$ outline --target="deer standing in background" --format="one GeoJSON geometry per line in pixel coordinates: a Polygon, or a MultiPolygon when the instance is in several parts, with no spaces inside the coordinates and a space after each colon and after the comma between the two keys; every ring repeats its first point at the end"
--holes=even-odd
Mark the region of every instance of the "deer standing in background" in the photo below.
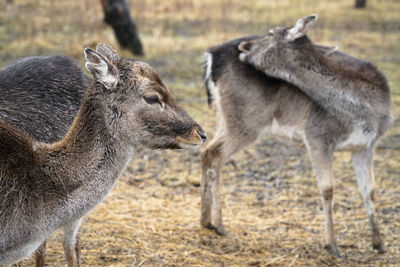
{"type": "Polygon", "coordinates": [[[333,151],[343,150],[352,152],[353,166],[371,225],[373,248],[383,253],[384,247],[379,231],[374,206],[374,190],[373,157],[375,144],[388,128],[391,122],[391,99],[388,85],[384,75],[371,64],[339,52],[327,51],[324,47],[313,45],[304,34],[315,21],[317,16],[311,16],[299,20],[293,28],[276,28],[263,37],[251,37],[234,40],[211,49],[206,53],[205,76],[206,87],[216,108],[219,124],[216,134],[202,154],[202,200],[201,223],[204,227],[212,229],[222,235],[226,234],[222,221],[219,192],[219,175],[222,165],[228,158],[261,135],[267,133],[287,138],[305,146],[309,154],[322,197],[325,217],[325,231],[326,249],[337,257],[341,257],[334,235],[332,213],[332,202],[334,191],[334,180],[332,167],[333,151]]]}
{"type": "Polygon", "coordinates": [[[103,200],[125,168],[135,151],[142,148],[159,149],[173,149],[200,146],[205,140],[205,133],[197,123],[190,118],[184,110],[179,107],[154,69],[145,63],[131,60],[120,59],[114,50],[107,45],[99,44],[96,50],[85,49],[86,67],[95,79],[88,88],[75,120],[65,137],[57,143],[47,144],[35,141],[23,131],[0,119],[0,194],[2,198],[0,202],[0,266],[18,261],[34,252],[45,239],[58,228],[64,228],[64,248],[68,266],[79,266],[79,258],[75,249],[76,236],[82,217],[103,200]]]}

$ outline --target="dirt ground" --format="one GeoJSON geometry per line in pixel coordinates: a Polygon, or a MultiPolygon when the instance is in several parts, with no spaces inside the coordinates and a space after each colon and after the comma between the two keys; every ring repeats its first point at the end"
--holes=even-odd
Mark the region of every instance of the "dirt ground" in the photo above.
{"type": "MultiPolygon", "coordinates": [[[[223,183],[222,193],[224,222],[230,237],[221,237],[200,226],[199,151],[151,151],[138,153],[106,199],[84,219],[79,234],[82,245],[82,266],[400,266],[400,122],[398,118],[400,101],[400,2],[393,0],[369,0],[365,10],[353,10],[351,1],[286,0],[282,1],[173,0],[169,1],[154,0],[129,2],[139,28],[146,54],[141,60],[151,63],[160,73],[179,103],[205,128],[209,137],[213,136],[216,124],[214,112],[207,107],[205,94],[201,79],[201,55],[207,48],[240,36],[265,33],[273,25],[291,25],[298,17],[318,12],[319,20],[309,36],[318,43],[339,45],[340,50],[374,62],[386,75],[392,90],[394,123],[377,147],[375,159],[376,191],[376,205],[380,227],[387,252],[381,256],[372,250],[369,225],[351,166],[350,154],[336,153],[334,167],[336,179],[334,212],[335,230],[339,247],[345,258],[336,260],[323,250],[324,237],[322,204],[310,163],[305,150],[269,137],[264,137],[237,154],[225,166],[222,173],[223,183]]],[[[100,3],[96,0],[69,1],[65,0],[17,0],[14,6],[6,8],[4,2],[0,2],[0,65],[22,56],[59,54],[70,55],[83,63],[83,48],[101,41],[118,47],[110,28],[103,24],[100,3]]],[[[57,232],[49,238],[45,266],[66,266],[62,248],[61,233],[57,232]]],[[[12,266],[33,266],[32,258],[12,266]]],[[[128,51],[118,50],[124,57],[134,57],[128,51]]]]}

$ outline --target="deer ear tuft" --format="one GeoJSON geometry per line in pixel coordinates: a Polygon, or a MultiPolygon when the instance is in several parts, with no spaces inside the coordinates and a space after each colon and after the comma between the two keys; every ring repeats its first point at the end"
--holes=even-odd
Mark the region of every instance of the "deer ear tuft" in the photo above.
{"type": "Polygon", "coordinates": [[[85,66],[89,72],[93,75],[94,79],[104,85],[106,89],[110,90],[116,87],[118,80],[118,74],[116,66],[111,63],[107,58],[95,51],[87,47],[84,51],[85,57],[87,61],[85,64],[85,66]]]}
{"type": "Polygon", "coordinates": [[[318,18],[317,14],[312,14],[312,15],[300,19],[296,22],[295,26],[288,30],[287,36],[286,37],[289,41],[293,41],[299,38],[304,36],[310,28],[316,21],[318,18]]]}

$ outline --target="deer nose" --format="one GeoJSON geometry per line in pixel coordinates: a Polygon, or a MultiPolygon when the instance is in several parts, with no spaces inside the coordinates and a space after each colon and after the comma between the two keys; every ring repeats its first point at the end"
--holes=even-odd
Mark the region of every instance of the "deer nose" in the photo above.
{"type": "Polygon", "coordinates": [[[202,141],[205,142],[207,138],[205,132],[201,131],[202,130],[197,130],[197,134],[201,137],[202,141]]]}

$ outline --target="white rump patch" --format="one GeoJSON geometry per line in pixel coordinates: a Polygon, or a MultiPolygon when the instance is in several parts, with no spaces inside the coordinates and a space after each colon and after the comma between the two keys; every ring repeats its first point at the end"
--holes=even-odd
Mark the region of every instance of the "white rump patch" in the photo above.
{"type": "Polygon", "coordinates": [[[213,107],[217,109],[220,104],[220,100],[219,91],[218,87],[217,87],[212,78],[212,66],[213,62],[212,58],[212,54],[208,52],[205,52],[204,54],[204,58],[206,66],[206,71],[204,79],[207,81],[207,86],[213,99],[214,99],[214,105],[213,107]]]}

